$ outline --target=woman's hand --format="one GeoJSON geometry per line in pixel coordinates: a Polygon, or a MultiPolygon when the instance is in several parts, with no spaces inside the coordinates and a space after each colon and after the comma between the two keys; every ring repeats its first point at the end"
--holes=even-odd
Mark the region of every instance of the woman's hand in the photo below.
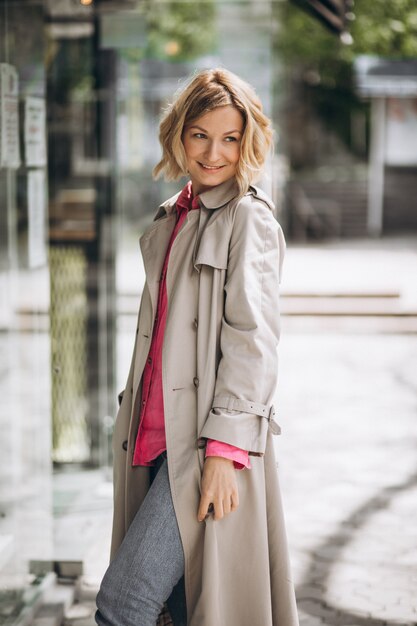
{"type": "Polygon", "coordinates": [[[201,486],[201,494],[200,503],[198,511],[198,522],[203,521],[209,512],[210,505],[214,506],[214,520],[219,520],[231,512],[236,510],[239,505],[239,499],[236,475],[233,461],[222,457],[213,456],[205,458],[201,486]]]}

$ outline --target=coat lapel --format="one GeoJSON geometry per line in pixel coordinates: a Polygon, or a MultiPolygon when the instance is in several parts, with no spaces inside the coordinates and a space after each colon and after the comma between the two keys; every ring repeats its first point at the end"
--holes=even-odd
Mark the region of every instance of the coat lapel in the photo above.
{"type": "Polygon", "coordinates": [[[144,233],[140,239],[140,244],[144,265],[145,272],[151,299],[152,309],[152,323],[156,313],[156,309],[160,277],[170,237],[173,231],[175,224],[175,213],[171,212],[164,218],[158,219],[156,223],[152,225],[150,229],[144,233]]]}

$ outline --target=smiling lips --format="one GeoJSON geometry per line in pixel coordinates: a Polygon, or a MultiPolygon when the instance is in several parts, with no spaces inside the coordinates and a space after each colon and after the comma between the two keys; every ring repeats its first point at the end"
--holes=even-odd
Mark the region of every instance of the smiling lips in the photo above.
{"type": "Polygon", "coordinates": [[[215,171],[217,171],[223,168],[224,166],[225,165],[217,166],[212,166],[206,165],[202,163],[198,162],[201,167],[206,170],[215,171]]]}

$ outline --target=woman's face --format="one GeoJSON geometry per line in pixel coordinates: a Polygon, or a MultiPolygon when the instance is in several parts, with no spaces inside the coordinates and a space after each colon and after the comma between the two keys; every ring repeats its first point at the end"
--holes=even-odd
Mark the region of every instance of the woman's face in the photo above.
{"type": "Polygon", "coordinates": [[[185,151],[187,163],[187,168],[191,178],[194,196],[222,183],[234,176],[240,156],[240,149],[243,132],[243,119],[241,113],[231,105],[219,107],[203,115],[184,128],[182,139],[185,151]]]}

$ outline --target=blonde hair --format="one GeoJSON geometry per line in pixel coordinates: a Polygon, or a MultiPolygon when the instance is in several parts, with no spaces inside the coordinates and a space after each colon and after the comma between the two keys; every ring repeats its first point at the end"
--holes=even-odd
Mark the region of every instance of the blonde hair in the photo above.
{"type": "Polygon", "coordinates": [[[187,174],[186,156],[182,140],[182,135],[185,127],[206,113],[218,107],[230,105],[234,107],[241,113],[244,124],[240,148],[240,156],[235,175],[241,195],[246,192],[250,184],[259,178],[266,159],[273,142],[273,132],[270,119],[263,113],[262,103],[252,87],[238,76],[223,68],[216,68],[198,72],[185,87],[176,96],[174,100],[164,112],[159,129],[159,138],[162,148],[163,156],[152,172],[156,180],[163,172],[166,180],[177,180],[187,174]]]}

